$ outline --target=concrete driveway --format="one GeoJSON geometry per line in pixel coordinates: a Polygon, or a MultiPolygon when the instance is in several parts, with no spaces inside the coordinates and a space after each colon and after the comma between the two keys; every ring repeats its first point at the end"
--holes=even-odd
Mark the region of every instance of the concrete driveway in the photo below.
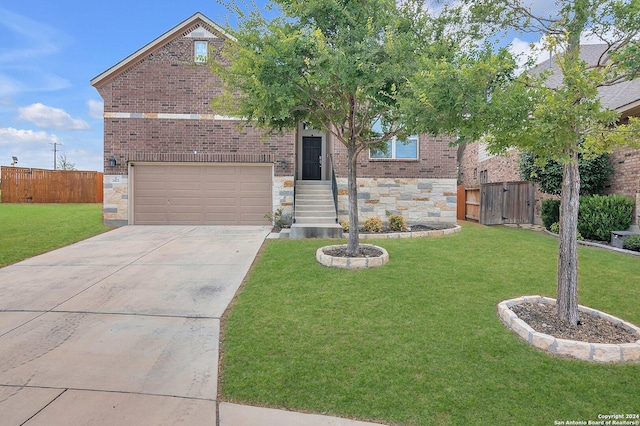
{"type": "Polygon", "coordinates": [[[52,252],[0,269],[0,424],[5,425],[157,425],[164,424],[215,425],[220,317],[235,294],[262,243],[269,232],[269,227],[127,226],[52,252]]]}

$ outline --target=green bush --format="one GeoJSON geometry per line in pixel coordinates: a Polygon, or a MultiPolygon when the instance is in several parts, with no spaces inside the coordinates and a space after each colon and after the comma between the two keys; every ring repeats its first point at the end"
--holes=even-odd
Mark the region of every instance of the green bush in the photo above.
{"type": "Polygon", "coordinates": [[[581,197],[579,209],[578,228],[579,233],[586,239],[602,241],[610,241],[611,231],[624,230],[630,226],[632,220],[631,216],[634,204],[632,200],[626,197],[618,195],[603,196],[593,195],[595,196],[581,197]]]}
{"type": "Polygon", "coordinates": [[[640,235],[632,235],[624,238],[623,243],[623,248],[629,250],[635,251],[639,251],[640,253],[640,235]]]}
{"type": "Polygon", "coordinates": [[[543,199],[541,205],[541,218],[544,225],[546,229],[551,230],[551,226],[555,223],[559,223],[559,218],[560,200],[552,199],[543,199]]]}
{"type": "Polygon", "coordinates": [[[389,226],[391,230],[401,232],[399,231],[403,231],[407,228],[406,223],[403,216],[395,214],[389,216],[389,226]]]}
{"type": "Polygon", "coordinates": [[[279,207],[274,213],[267,213],[263,217],[275,226],[279,228],[288,228],[291,222],[291,218],[287,215],[283,213],[283,208],[279,207]]]}
{"type": "MultiPolygon", "coordinates": [[[[560,195],[563,175],[563,165],[552,159],[548,158],[543,161],[544,165],[541,165],[537,156],[530,151],[523,150],[520,154],[519,169],[522,180],[530,181],[538,185],[540,190],[545,193],[555,195],[560,195]]],[[[609,154],[605,153],[593,158],[584,159],[582,155],[579,156],[580,186],[580,195],[585,196],[598,194],[602,194],[613,169],[609,154]]]]}
{"type": "Polygon", "coordinates": [[[380,232],[382,229],[382,220],[376,217],[372,217],[367,219],[364,221],[364,228],[366,232],[370,232],[375,233],[380,232]]]}
{"type": "Polygon", "coordinates": [[[348,233],[350,228],[349,229],[350,223],[348,219],[345,220],[340,223],[340,224],[342,228],[343,232],[348,233]]]}
{"type": "Polygon", "coordinates": [[[554,222],[549,228],[549,229],[552,233],[559,234],[559,224],[558,222],[554,222]]]}

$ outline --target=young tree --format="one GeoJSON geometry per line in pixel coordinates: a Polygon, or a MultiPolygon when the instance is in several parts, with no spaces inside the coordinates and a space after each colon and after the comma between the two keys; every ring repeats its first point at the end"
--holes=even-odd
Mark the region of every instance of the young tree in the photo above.
{"type": "Polygon", "coordinates": [[[442,126],[435,117],[427,123],[418,121],[409,106],[416,103],[411,77],[420,73],[427,56],[432,64],[447,62],[457,53],[458,45],[450,33],[446,34],[441,21],[429,15],[421,0],[408,0],[399,4],[394,0],[276,0],[283,15],[267,21],[258,11],[240,17],[238,28],[234,33],[236,40],[226,43],[222,54],[223,60],[213,65],[212,70],[224,83],[224,94],[213,101],[214,109],[237,116],[270,130],[293,129],[302,121],[315,128],[324,129],[347,148],[347,168],[350,230],[347,253],[354,256],[359,247],[356,169],[358,155],[371,147],[381,149],[394,137],[402,138],[420,132],[438,133],[442,126]]]}
{"type": "Polygon", "coordinates": [[[67,158],[65,154],[60,154],[58,158],[58,162],[57,167],[58,170],[75,170],[75,163],[70,162],[67,158]]]}
{"type": "Polygon", "coordinates": [[[578,324],[577,270],[577,221],[580,189],[579,156],[590,157],[622,145],[637,146],[640,122],[632,117],[628,124],[616,125],[620,114],[604,107],[599,96],[600,88],[636,78],[640,69],[640,0],[580,0],[556,2],[558,11],[548,16],[537,15],[518,0],[487,0],[469,2],[474,13],[486,22],[493,21],[511,29],[535,32],[544,35],[544,47],[553,53],[560,74],[553,81],[549,72],[535,73],[525,72],[506,85],[493,92],[485,108],[488,135],[486,139],[490,152],[499,153],[512,146],[528,150],[539,156],[550,157],[563,165],[563,175],[561,192],[560,227],[557,288],[557,315],[568,324],[578,324]],[[589,35],[605,45],[596,62],[585,61],[582,55],[581,37],[589,35]],[[503,17],[498,22],[494,17],[503,17]]]}

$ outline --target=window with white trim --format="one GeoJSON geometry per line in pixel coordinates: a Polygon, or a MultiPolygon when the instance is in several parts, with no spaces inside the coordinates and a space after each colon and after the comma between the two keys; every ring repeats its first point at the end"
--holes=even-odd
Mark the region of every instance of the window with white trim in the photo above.
{"type": "Polygon", "coordinates": [[[208,41],[194,41],[194,62],[199,63],[206,63],[208,60],[208,41]]]}
{"type": "Polygon", "coordinates": [[[391,140],[386,142],[386,149],[383,150],[375,148],[370,148],[370,159],[418,159],[418,144],[419,140],[417,135],[413,135],[403,140],[399,140],[395,137],[391,140]]]}

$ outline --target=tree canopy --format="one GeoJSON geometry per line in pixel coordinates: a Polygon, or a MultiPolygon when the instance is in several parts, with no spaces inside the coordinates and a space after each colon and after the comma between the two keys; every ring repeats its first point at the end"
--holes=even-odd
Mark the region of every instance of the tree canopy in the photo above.
{"type": "Polygon", "coordinates": [[[233,42],[226,43],[222,53],[223,61],[213,65],[213,71],[224,82],[224,94],[213,102],[215,109],[236,115],[270,130],[293,129],[302,121],[317,129],[324,129],[347,148],[350,235],[348,251],[352,255],[358,247],[358,216],[356,174],[356,160],[359,153],[370,147],[383,148],[389,140],[419,133],[456,133],[459,114],[450,114],[455,108],[449,104],[444,112],[440,100],[427,107],[431,94],[416,90],[417,79],[429,68],[439,70],[430,81],[436,87],[456,85],[444,72],[448,63],[467,61],[471,70],[471,58],[461,54],[464,41],[469,38],[469,34],[448,30],[449,21],[429,12],[422,0],[410,0],[400,3],[390,0],[307,0],[277,0],[281,15],[269,20],[255,11],[241,17],[233,42]]]}

